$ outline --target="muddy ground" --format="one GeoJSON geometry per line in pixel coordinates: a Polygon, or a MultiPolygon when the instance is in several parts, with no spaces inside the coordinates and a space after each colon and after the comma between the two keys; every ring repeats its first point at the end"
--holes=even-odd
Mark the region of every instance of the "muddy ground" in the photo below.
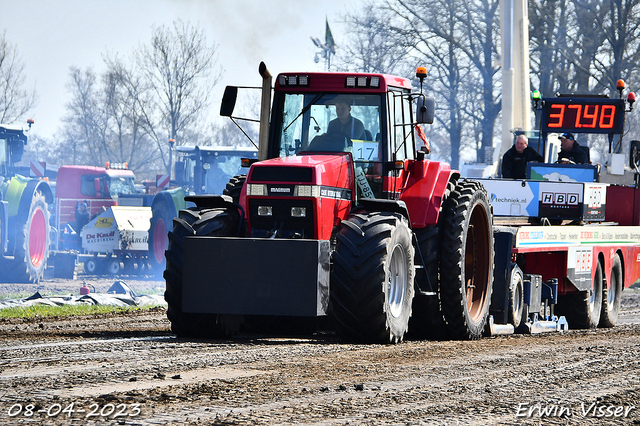
{"type": "MultiPolygon", "coordinates": [[[[473,341],[410,341],[393,346],[342,344],[330,333],[303,338],[292,338],[246,335],[230,341],[179,340],[171,334],[164,307],[133,313],[29,320],[0,320],[0,424],[68,425],[105,424],[150,425],[173,424],[270,425],[274,424],[459,425],[565,425],[640,424],[640,290],[625,291],[620,325],[616,328],[537,335],[517,335],[473,341]]],[[[38,290],[44,294],[55,289],[77,293],[82,281],[46,280],[38,290]]],[[[163,287],[162,281],[123,278],[136,292],[163,287]]],[[[106,289],[114,281],[85,278],[99,289],[106,289]]]]}

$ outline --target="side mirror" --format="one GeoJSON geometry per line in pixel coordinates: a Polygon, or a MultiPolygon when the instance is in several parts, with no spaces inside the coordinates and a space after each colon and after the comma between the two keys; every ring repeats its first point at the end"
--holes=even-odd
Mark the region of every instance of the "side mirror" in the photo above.
{"type": "Polygon", "coordinates": [[[435,99],[422,96],[417,97],[416,122],[420,124],[431,124],[434,122],[435,112],[435,99]]]}
{"type": "Polygon", "coordinates": [[[227,86],[224,92],[220,111],[220,115],[226,117],[231,117],[237,100],[238,87],[232,86],[227,86]]]}

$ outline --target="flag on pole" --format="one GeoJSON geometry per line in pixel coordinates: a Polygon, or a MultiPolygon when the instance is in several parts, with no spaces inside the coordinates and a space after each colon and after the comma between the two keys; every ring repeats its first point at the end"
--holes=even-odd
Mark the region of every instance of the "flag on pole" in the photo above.
{"type": "Polygon", "coordinates": [[[325,43],[329,49],[334,55],[336,51],[336,47],[335,42],[330,29],[328,21],[328,18],[326,18],[326,26],[325,43]]]}

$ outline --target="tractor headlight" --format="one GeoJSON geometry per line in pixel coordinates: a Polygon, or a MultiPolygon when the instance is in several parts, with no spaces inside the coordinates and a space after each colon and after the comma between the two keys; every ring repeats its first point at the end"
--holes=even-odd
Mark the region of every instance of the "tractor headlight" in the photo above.
{"type": "Polygon", "coordinates": [[[315,185],[297,185],[294,187],[294,191],[293,195],[299,197],[320,197],[320,187],[315,185]]]}
{"type": "Polygon", "coordinates": [[[248,184],[247,187],[247,195],[250,196],[266,196],[267,194],[267,186],[264,184],[248,184]]]}
{"type": "Polygon", "coordinates": [[[258,206],[258,216],[271,216],[273,215],[272,206],[258,206]]]}
{"type": "Polygon", "coordinates": [[[294,217],[306,217],[306,208],[304,207],[291,207],[291,216],[294,217]]]}

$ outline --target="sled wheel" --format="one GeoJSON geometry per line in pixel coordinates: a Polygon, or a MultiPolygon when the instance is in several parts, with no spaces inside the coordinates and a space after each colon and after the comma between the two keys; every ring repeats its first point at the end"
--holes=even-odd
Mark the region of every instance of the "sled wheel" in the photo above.
{"type": "Polygon", "coordinates": [[[624,286],[622,264],[619,254],[616,254],[614,258],[609,285],[609,287],[605,298],[603,293],[603,301],[599,327],[613,327],[617,325],[620,307],[622,293],[624,286]]]}
{"type": "Polygon", "coordinates": [[[472,181],[462,181],[457,183],[444,205],[442,213],[444,217],[440,259],[441,265],[441,302],[450,337],[458,339],[479,339],[482,335],[488,318],[493,282],[494,247],[492,229],[492,214],[486,190],[480,183],[472,181]]]}
{"type": "Polygon", "coordinates": [[[167,265],[164,275],[166,282],[165,299],[168,305],[167,316],[171,324],[172,331],[179,337],[226,337],[238,331],[241,319],[237,316],[209,314],[185,313],[182,309],[182,288],[189,283],[183,283],[183,244],[185,236],[236,236],[240,217],[236,209],[210,208],[201,208],[193,207],[179,212],[179,217],[175,219],[173,229],[169,234],[169,245],[166,253],[167,265]]]}
{"type": "Polygon", "coordinates": [[[412,245],[412,235],[406,219],[400,215],[386,212],[355,213],[344,221],[337,235],[337,243],[333,258],[334,266],[331,278],[331,310],[339,336],[344,340],[384,343],[397,343],[402,341],[408,327],[414,293],[414,249],[412,245]]]}
{"type": "Polygon", "coordinates": [[[518,329],[522,323],[527,319],[523,317],[524,311],[524,283],[522,271],[517,265],[513,265],[510,275],[508,322],[514,326],[514,329],[518,329]]]}
{"type": "Polygon", "coordinates": [[[120,273],[122,268],[121,267],[121,263],[119,259],[117,258],[112,258],[107,260],[106,269],[106,270],[109,275],[116,275],[120,273]]]}
{"type": "Polygon", "coordinates": [[[581,329],[590,329],[595,328],[599,324],[602,309],[603,281],[603,272],[601,264],[598,260],[597,265],[592,284],[591,290],[565,295],[559,302],[560,311],[566,318],[570,328],[581,329]]]}
{"type": "Polygon", "coordinates": [[[89,259],[84,262],[84,271],[88,274],[95,275],[99,274],[99,264],[98,259],[94,257],[94,258],[89,259]]]}

